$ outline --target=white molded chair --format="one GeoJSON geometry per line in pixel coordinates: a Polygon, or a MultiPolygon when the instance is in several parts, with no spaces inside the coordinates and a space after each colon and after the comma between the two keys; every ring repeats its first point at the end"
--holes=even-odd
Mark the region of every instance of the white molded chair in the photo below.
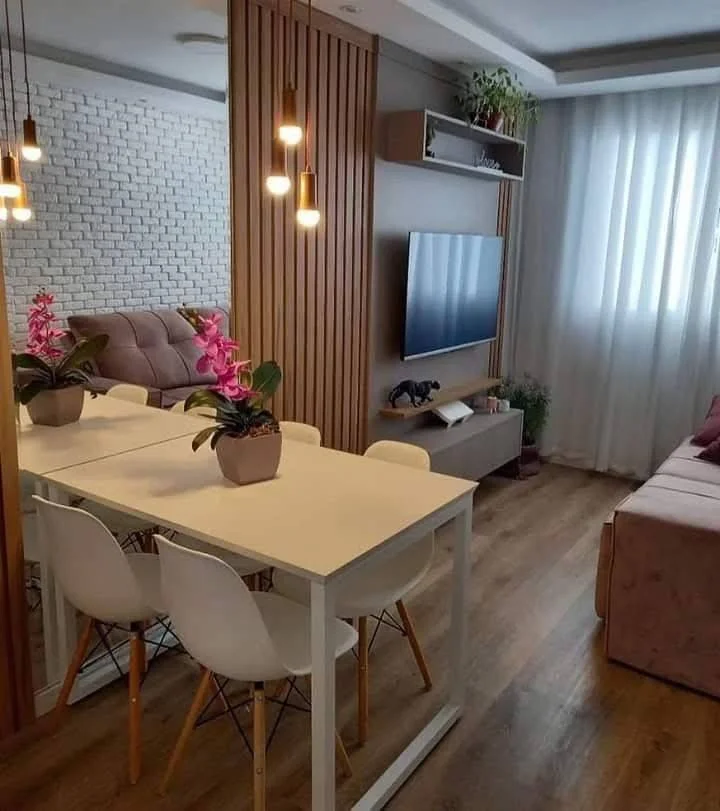
{"type": "Polygon", "coordinates": [[[321,431],[316,427],[306,423],[287,421],[280,421],[279,424],[283,437],[293,441],[303,442],[311,445],[320,446],[322,441],[321,431]]]}
{"type": "Polygon", "coordinates": [[[106,392],[107,396],[133,403],[144,405],[148,405],[149,394],[148,390],[140,385],[121,383],[113,386],[106,392]]]}
{"type": "MultiPolygon", "coordinates": [[[[201,679],[166,771],[161,787],[164,793],[206,703],[211,685],[217,677],[252,683],[254,784],[254,810],[265,810],[266,710],[265,682],[311,675],[310,610],[277,594],[250,591],[235,571],[223,561],[215,557],[184,548],[160,536],[154,536],[160,553],[162,591],[174,629],[187,651],[204,668],[201,679]]],[[[352,649],[358,634],[349,624],[337,620],[334,629],[336,658],[352,649]]],[[[347,757],[338,736],[335,741],[348,769],[347,757]]]]}
{"type": "MultiPolygon", "coordinates": [[[[369,716],[369,676],[368,665],[369,651],[368,616],[380,615],[394,604],[397,610],[427,690],[431,690],[432,682],[429,670],[403,599],[423,578],[430,567],[434,551],[434,537],[431,533],[428,537],[410,546],[371,571],[363,571],[345,582],[336,602],[336,613],[338,617],[357,619],[359,635],[358,652],[358,738],[361,745],[367,741],[369,716]]],[[[378,441],[365,451],[366,457],[430,471],[430,457],[424,449],[411,444],[393,441],[378,441]]],[[[308,582],[285,572],[277,571],[274,576],[274,586],[278,593],[309,606],[310,596],[308,582]]]]}
{"type": "Polygon", "coordinates": [[[86,511],[53,503],[33,495],[37,508],[37,519],[46,539],[49,564],[66,599],[88,618],[80,637],[57,700],[56,712],[59,716],[65,709],[77,676],[87,656],[93,630],[102,631],[101,625],[128,625],[130,637],[129,700],[129,778],[132,785],[139,779],[141,764],[141,714],[140,691],[142,675],[146,668],[143,625],[164,613],[160,589],[160,561],[156,555],[140,553],[125,554],[117,541],[100,520],[86,511]]]}
{"type": "Polygon", "coordinates": [[[206,406],[197,406],[192,408],[186,412],[185,407],[185,401],[179,401],[170,408],[171,412],[184,414],[187,413],[196,416],[201,416],[215,419],[216,415],[216,410],[206,406]]]}

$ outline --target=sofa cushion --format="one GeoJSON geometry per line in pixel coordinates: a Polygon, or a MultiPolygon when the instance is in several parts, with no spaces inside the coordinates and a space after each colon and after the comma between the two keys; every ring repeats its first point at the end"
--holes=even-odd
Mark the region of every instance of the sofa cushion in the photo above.
{"type": "Polygon", "coordinates": [[[687,479],[671,475],[655,474],[641,489],[653,488],[680,493],[692,494],[715,500],[720,502],[720,484],[694,479],[687,479]]]}
{"type": "Polygon", "coordinates": [[[720,466],[720,439],[715,439],[698,453],[697,458],[701,460],[715,464],[720,466]]]}
{"type": "Polygon", "coordinates": [[[109,334],[110,340],[107,347],[96,359],[95,364],[99,375],[136,384],[165,390],[176,387],[209,385],[215,381],[214,375],[201,375],[195,367],[202,352],[193,344],[195,332],[187,320],[174,310],[135,311],[90,315],[76,315],[68,317],[68,325],[75,338],[90,337],[99,334],[109,334]]]}
{"type": "Polygon", "coordinates": [[[692,481],[705,482],[720,486],[720,467],[709,462],[696,458],[678,458],[670,457],[658,468],[657,474],[668,476],[672,476],[692,481]]]}
{"type": "Polygon", "coordinates": [[[715,440],[720,436],[720,415],[713,415],[708,417],[700,428],[693,437],[692,441],[694,445],[706,446],[715,440]]]}
{"type": "Polygon", "coordinates": [[[174,405],[178,402],[185,401],[192,393],[206,387],[204,386],[184,386],[163,390],[161,403],[163,408],[168,408],[174,405]]]}

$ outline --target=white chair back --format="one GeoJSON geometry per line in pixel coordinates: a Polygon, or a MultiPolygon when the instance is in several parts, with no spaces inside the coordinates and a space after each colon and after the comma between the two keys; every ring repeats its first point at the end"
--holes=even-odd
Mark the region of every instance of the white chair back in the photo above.
{"type": "Polygon", "coordinates": [[[186,413],[195,416],[201,416],[215,419],[216,415],[216,410],[206,406],[197,406],[190,409],[186,412],[185,409],[185,401],[179,401],[172,406],[170,410],[175,413],[185,414],[186,413]]]}
{"type": "Polygon", "coordinates": [[[125,401],[142,405],[147,405],[149,397],[149,391],[140,385],[120,383],[110,388],[107,392],[108,396],[125,401]]]}
{"type": "Polygon", "coordinates": [[[431,467],[431,461],[428,452],[419,446],[403,442],[384,440],[371,444],[365,452],[364,456],[429,471],[431,467]]]}
{"type": "Polygon", "coordinates": [[[136,577],[125,554],[114,537],[99,519],[84,510],[56,504],[35,495],[38,521],[47,542],[46,554],[63,593],[73,606],[90,617],[110,623],[133,621],[144,615],[150,616],[153,612],[147,605],[136,577]]]}
{"type": "Polygon", "coordinates": [[[311,445],[320,446],[322,441],[321,431],[318,428],[310,424],[288,421],[280,421],[279,425],[284,438],[294,441],[303,442],[311,445]]]}
{"type": "Polygon", "coordinates": [[[159,535],[155,535],[161,561],[161,583],[163,598],[175,631],[190,655],[203,665],[216,673],[236,680],[255,682],[279,677],[287,672],[279,657],[254,599],[242,579],[227,563],[213,556],[179,546],[159,535]]]}

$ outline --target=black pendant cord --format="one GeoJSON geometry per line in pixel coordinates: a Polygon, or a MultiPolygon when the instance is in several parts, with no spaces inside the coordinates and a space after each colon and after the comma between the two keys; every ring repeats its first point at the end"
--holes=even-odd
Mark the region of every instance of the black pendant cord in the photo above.
{"type": "Polygon", "coordinates": [[[295,85],[292,79],[294,75],[293,66],[294,25],[293,8],[293,0],[290,0],[289,4],[289,8],[287,32],[286,55],[287,77],[288,85],[294,87],[295,85]]]}
{"type": "Polygon", "coordinates": [[[308,0],[308,15],[306,31],[306,51],[305,60],[306,64],[305,79],[305,157],[306,171],[310,171],[310,77],[310,56],[312,9],[312,0],[308,0]]]}
{"type": "Polygon", "coordinates": [[[5,73],[5,63],[2,36],[0,33],[0,72],[1,80],[2,98],[4,111],[5,133],[9,152],[10,137],[8,111],[6,94],[5,73]]]}
{"type": "Polygon", "coordinates": [[[12,52],[12,47],[10,37],[10,28],[9,5],[8,0],[5,0],[5,12],[8,47],[9,74],[10,78],[10,90],[12,98],[12,117],[14,142],[17,143],[17,124],[16,110],[15,91],[12,52]]]}
{"type": "Polygon", "coordinates": [[[25,83],[27,103],[27,112],[30,117],[30,108],[31,104],[30,99],[30,92],[28,74],[27,44],[26,39],[26,29],[24,7],[24,0],[20,0],[21,21],[22,31],[23,54],[25,83]]]}
{"type": "MultiPolygon", "coordinates": [[[[284,58],[279,60],[278,72],[278,76],[276,82],[276,86],[273,93],[274,98],[275,114],[276,120],[282,108],[282,92],[284,85],[284,58]]],[[[280,9],[280,0],[276,0],[276,14],[278,25],[282,26],[282,19],[280,9]]],[[[280,27],[281,35],[279,45],[284,43],[284,38],[282,35],[283,29],[280,27]]],[[[273,39],[275,42],[275,37],[273,33],[273,39]]]]}

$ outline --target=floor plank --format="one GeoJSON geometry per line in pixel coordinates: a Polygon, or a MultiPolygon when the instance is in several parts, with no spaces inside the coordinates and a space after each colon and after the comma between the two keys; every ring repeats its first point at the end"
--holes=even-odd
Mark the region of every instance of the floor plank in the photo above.
{"type": "MultiPolygon", "coordinates": [[[[648,811],[708,811],[720,808],[720,774],[715,765],[720,746],[720,704],[710,699],[605,662],[592,600],[599,525],[615,504],[632,488],[625,481],[549,465],[539,475],[523,482],[487,478],[479,488],[475,511],[469,627],[471,631],[469,701],[466,716],[390,804],[391,811],[648,811]]],[[[21,750],[0,764],[0,810],[5,811],[166,811],[221,811],[251,808],[251,761],[232,725],[223,718],[196,730],[166,799],[155,792],[198,678],[198,669],[184,659],[167,656],[152,672],[144,688],[144,774],[137,787],[127,785],[125,775],[125,694],[122,684],[113,685],[73,708],[62,730],[21,750]]],[[[451,561],[451,538],[440,532],[436,561],[427,579],[408,602],[438,687],[426,695],[407,642],[389,630],[382,630],[371,653],[370,739],[362,750],[354,744],[354,661],[348,657],[338,668],[338,715],[354,768],[353,778],[339,782],[338,807],[348,809],[435,710],[441,701],[448,616],[446,609],[451,561]]],[[[305,811],[310,808],[309,717],[293,713],[284,720],[268,755],[269,807],[281,811],[305,811]]]]}

